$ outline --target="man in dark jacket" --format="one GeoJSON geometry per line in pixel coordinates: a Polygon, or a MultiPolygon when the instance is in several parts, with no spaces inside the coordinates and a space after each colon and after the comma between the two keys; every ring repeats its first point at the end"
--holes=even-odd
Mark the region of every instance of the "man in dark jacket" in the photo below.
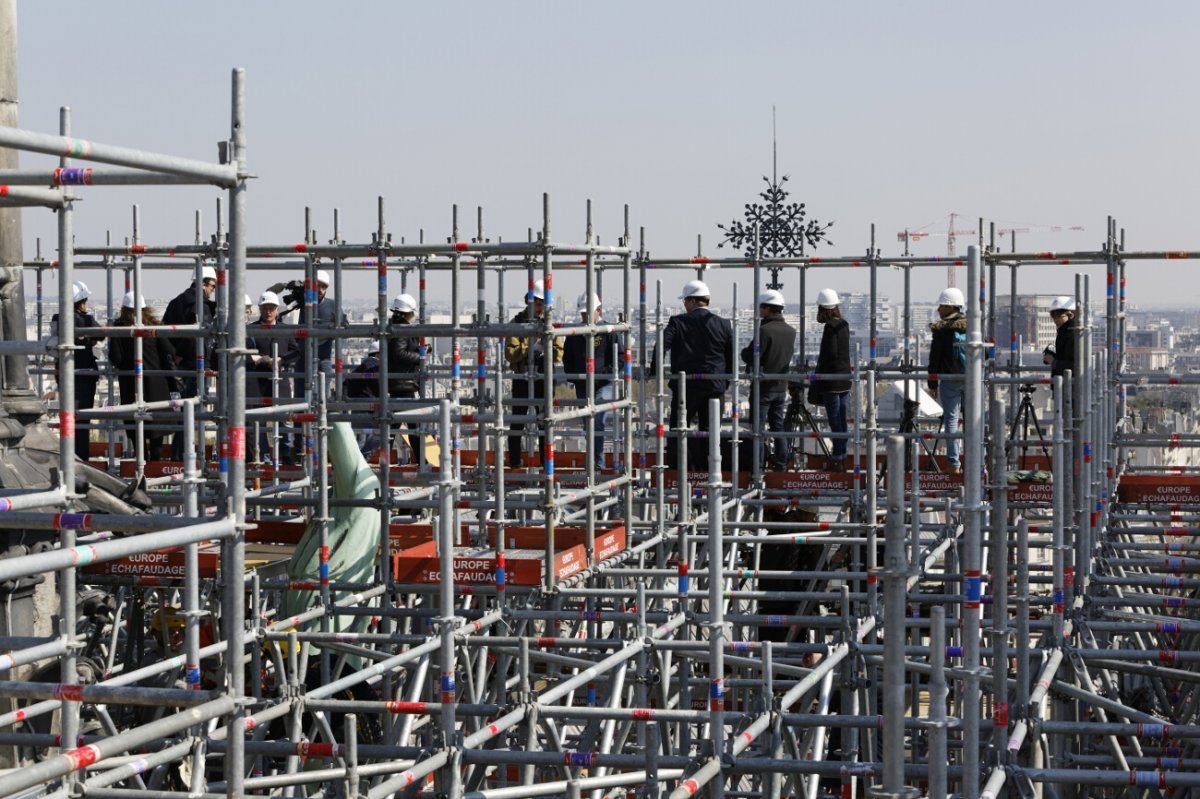
{"type": "MultiPolygon", "coordinates": [[[[246,393],[248,406],[259,407],[288,397],[287,381],[279,376],[295,368],[301,356],[297,338],[275,338],[256,335],[261,329],[286,326],[277,321],[282,299],[274,292],[269,290],[263,292],[259,300],[259,318],[247,325],[247,349],[252,352],[247,358],[247,372],[246,393]]],[[[267,423],[259,422],[259,436],[247,435],[247,460],[253,462],[270,452],[270,440],[267,423]]],[[[290,436],[280,435],[280,463],[288,463],[291,458],[290,436]]]]}
{"type": "Polygon", "coordinates": [[[1044,350],[1044,363],[1051,366],[1051,376],[1060,376],[1070,371],[1077,376],[1075,360],[1076,340],[1077,328],[1075,318],[1076,303],[1073,297],[1064,295],[1056,297],[1052,300],[1049,313],[1056,327],[1056,338],[1054,347],[1044,350]]]}
{"type": "MultiPolygon", "coordinates": [[[[615,387],[612,377],[616,369],[621,337],[615,332],[594,334],[593,339],[593,365],[589,370],[587,360],[587,335],[568,336],[564,344],[563,363],[564,373],[571,375],[577,398],[586,399],[586,377],[579,377],[590,371],[594,373],[593,383],[595,404],[599,405],[612,402],[615,398],[615,387]]],[[[594,461],[596,470],[605,468],[604,449],[604,438],[610,412],[604,411],[594,416],[594,461]]],[[[600,298],[596,295],[583,294],[578,298],[577,307],[584,325],[602,324],[600,298]]]]}
{"type": "MultiPolygon", "coordinates": [[[[721,400],[720,414],[723,419],[723,397],[728,388],[730,378],[716,375],[730,375],[733,370],[733,336],[731,323],[708,310],[712,293],[703,281],[695,280],[685,284],[681,295],[686,313],[671,317],[663,332],[663,349],[670,353],[672,375],[685,371],[688,376],[686,391],[686,407],[682,409],[684,423],[708,435],[713,421],[719,428],[720,420],[709,419],[709,399],[716,398],[721,400]]],[[[687,469],[692,470],[708,470],[708,447],[699,439],[689,446],[687,469]]],[[[669,385],[673,395],[670,418],[670,426],[673,431],[681,426],[678,379],[672,376],[669,385]]],[[[677,446],[668,446],[668,466],[678,468],[677,446]]]]}
{"type": "MultiPolygon", "coordinates": [[[[513,399],[545,400],[544,378],[546,366],[543,337],[539,334],[528,337],[510,336],[505,339],[505,358],[512,378],[511,389],[513,399]]],[[[510,320],[514,324],[540,323],[546,314],[544,281],[537,280],[528,295],[529,305],[510,320]]],[[[528,424],[523,421],[510,422],[510,434],[508,438],[508,461],[511,468],[520,468],[523,462],[522,434],[528,424]]],[[[552,363],[561,364],[563,349],[562,337],[554,336],[552,346],[552,363]]],[[[537,406],[514,405],[510,412],[516,416],[524,415],[537,406]]],[[[543,436],[539,436],[539,456],[545,452],[546,443],[543,436]]]]}
{"type": "MultiPolygon", "coordinates": [[[[217,275],[214,266],[204,266],[199,287],[194,283],[169,302],[162,318],[163,325],[186,325],[199,324],[202,329],[211,331],[216,312],[216,305],[213,295],[215,291],[217,275]]],[[[196,376],[199,369],[215,370],[214,341],[210,338],[202,339],[181,337],[171,339],[182,380],[182,397],[195,397],[198,392],[196,376]],[[197,346],[203,340],[203,349],[197,346]]],[[[175,434],[172,441],[172,458],[177,461],[182,460],[183,434],[175,434]]]]}
{"type": "MultiPolygon", "coordinates": [[[[327,296],[331,279],[329,273],[323,269],[317,271],[314,282],[316,296],[313,317],[313,328],[330,329],[335,328],[344,320],[338,312],[337,303],[327,296]]],[[[322,338],[314,342],[319,371],[325,375],[325,392],[326,398],[333,387],[334,377],[333,360],[334,338],[322,338]]],[[[307,394],[310,364],[303,359],[302,368],[295,382],[295,397],[303,399],[307,394]]],[[[309,306],[306,302],[299,307],[298,326],[307,327],[309,306]]]]}
{"type": "MultiPolygon", "coordinates": [[[[345,376],[343,385],[346,397],[353,400],[375,400],[379,398],[380,346],[373,343],[358,366],[345,376]]],[[[379,448],[379,428],[372,422],[354,422],[357,443],[364,456],[369,456],[379,448]]]]}
{"type": "MultiPolygon", "coordinates": [[[[393,330],[393,336],[388,339],[388,393],[391,398],[410,399],[418,396],[419,386],[419,374],[423,361],[420,349],[420,337],[414,336],[395,335],[398,331],[393,330]]],[[[390,322],[394,326],[412,325],[417,308],[417,301],[410,294],[401,294],[394,299],[391,305],[392,312],[390,322]]],[[[419,462],[420,437],[414,434],[405,437],[411,451],[412,462],[419,462]]]]}
{"type": "MultiPolygon", "coordinates": [[[[778,290],[768,290],[759,296],[759,367],[761,375],[780,375],[788,372],[794,353],[796,331],[783,318],[785,299],[778,290]]],[[[751,407],[758,404],[760,424],[765,422],[771,432],[778,433],[784,431],[788,383],[786,379],[762,377],[752,388],[751,407]]],[[[784,471],[789,461],[790,450],[788,437],[776,436],[770,459],[770,467],[776,471],[784,471]]],[[[751,342],[740,354],[749,371],[753,373],[755,343],[751,342]]]]}
{"type": "MultiPolygon", "coordinates": [[[[99,380],[97,359],[93,347],[101,338],[81,334],[84,329],[98,327],[98,321],[88,308],[90,290],[81,280],[72,284],[75,337],[74,374],[75,412],[94,408],[97,385],[99,380]]],[[[90,428],[77,426],[75,441],[76,457],[87,462],[89,456],[90,428]]],[[[50,334],[58,336],[58,313],[50,321],[50,334]]],[[[91,425],[91,419],[84,423],[91,425]]]]}
{"type": "MultiPolygon", "coordinates": [[[[947,436],[956,436],[962,416],[964,387],[963,380],[941,380],[940,376],[965,374],[967,319],[964,313],[966,301],[961,290],[951,287],[941,292],[939,298],[938,319],[930,323],[932,338],[929,351],[928,384],[930,392],[939,402],[943,409],[944,431],[947,436]]],[[[946,440],[947,458],[950,473],[957,474],[962,472],[960,457],[961,445],[957,437],[951,437],[946,440]]]]}

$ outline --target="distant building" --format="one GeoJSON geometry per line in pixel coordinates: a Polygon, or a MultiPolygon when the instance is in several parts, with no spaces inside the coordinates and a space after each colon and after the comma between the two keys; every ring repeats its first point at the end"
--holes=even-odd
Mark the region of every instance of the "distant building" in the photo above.
{"type": "Polygon", "coordinates": [[[1028,350],[1041,350],[1054,344],[1056,328],[1047,310],[1055,295],[1018,295],[1015,306],[1010,295],[1000,295],[996,301],[996,343],[999,351],[1007,350],[1012,340],[1012,333],[1014,329],[1019,347],[1028,350]]]}
{"type": "Polygon", "coordinates": [[[1164,348],[1146,347],[1126,347],[1126,370],[1133,372],[1160,372],[1168,370],[1171,364],[1171,356],[1170,351],[1164,348]]]}

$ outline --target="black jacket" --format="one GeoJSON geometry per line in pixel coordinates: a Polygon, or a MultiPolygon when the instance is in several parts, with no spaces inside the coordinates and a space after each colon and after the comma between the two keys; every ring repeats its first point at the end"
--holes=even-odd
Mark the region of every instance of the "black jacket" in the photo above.
{"type": "MultiPolygon", "coordinates": [[[[689,376],[687,391],[689,396],[720,396],[728,390],[729,378],[700,377],[693,379],[692,375],[730,374],[733,370],[733,336],[731,322],[702,307],[698,307],[687,313],[671,317],[663,333],[663,348],[671,354],[670,373],[686,372],[689,376]]],[[[671,378],[670,385],[671,391],[678,391],[677,380],[671,378]]]]}
{"type": "MultiPolygon", "coordinates": [[[[169,302],[162,318],[163,325],[188,325],[197,323],[197,293],[203,294],[194,283],[169,302]]],[[[214,357],[215,343],[211,335],[216,309],[216,302],[205,298],[200,304],[201,311],[200,326],[211,333],[206,342],[204,356],[206,369],[215,369],[217,365],[214,357]]],[[[197,338],[173,338],[171,342],[177,357],[181,358],[178,368],[185,371],[196,371],[197,338]]]]}
{"type": "MultiPolygon", "coordinates": [[[[94,314],[81,312],[77,310],[74,312],[75,346],[82,348],[75,351],[74,364],[76,370],[94,370],[99,367],[93,347],[101,338],[80,334],[84,329],[100,326],[94,314]]],[[[50,329],[52,335],[58,335],[58,313],[51,318],[50,329]]]]}
{"type": "MultiPolygon", "coordinates": [[[[261,355],[271,357],[274,352],[281,360],[279,371],[282,374],[295,371],[302,357],[301,341],[296,337],[280,338],[256,337],[254,333],[264,327],[260,319],[247,325],[246,348],[261,355]]],[[[246,392],[247,397],[272,397],[273,365],[254,365],[248,362],[246,392]]],[[[284,399],[290,398],[291,393],[288,378],[282,376],[279,386],[279,398],[284,399]]],[[[282,328],[290,328],[294,326],[276,323],[271,327],[282,328]]]]}
{"type": "Polygon", "coordinates": [[[959,349],[956,345],[956,338],[965,345],[965,337],[967,329],[967,318],[960,312],[945,319],[939,319],[931,322],[929,326],[933,334],[929,352],[928,371],[930,375],[927,382],[930,390],[937,390],[937,374],[963,374],[965,371],[963,358],[959,349]]]}
{"type": "MultiPolygon", "coordinates": [[[[850,329],[847,321],[839,318],[825,323],[822,339],[816,365],[816,372],[823,374],[850,374],[853,368],[850,357],[850,329]]],[[[813,388],[816,393],[845,393],[850,391],[851,383],[850,379],[817,380],[813,388]]]]}
{"type": "MultiPolygon", "coordinates": [[[[760,323],[760,366],[762,374],[783,374],[788,372],[794,355],[796,331],[785,320],[780,312],[764,318],[760,323]]],[[[762,380],[761,385],[764,394],[785,392],[788,387],[788,381],[780,379],[762,380]]],[[[741,351],[741,357],[748,370],[752,371],[754,358],[753,341],[741,351]]]]}
{"type": "Polygon", "coordinates": [[[1073,317],[1057,329],[1054,350],[1054,358],[1051,368],[1052,376],[1063,375],[1069,370],[1077,376],[1076,363],[1076,336],[1077,330],[1076,321],[1073,317]]]}
{"type": "MultiPolygon", "coordinates": [[[[594,388],[598,390],[612,382],[611,377],[614,371],[614,347],[620,353],[620,335],[614,332],[607,332],[594,335],[594,388]]],[[[563,371],[567,374],[587,374],[586,352],[587,336],[583,335],[566,336],[563,357],[563,371]]],[[[586,378],[572,378],[578,397],[582,397],[586,389],[586,378]]]]}
{"type": "MultiPolygon", "coordinates": [[[[419,388],[417,374],[421,366],[420,348],[420,338],[415,336],[407,337],[396,336],[388,339],[388,392],[391,397],[415,396],[419,388]]],[[[393,323],[393,330],[408,323],[399,321],[393,323]]]]}
{"type": "MultiPolygon", "coordinates": [[[[166,338],[153,337],[142,339],[143,399],[146,403],[170,400],[176,378],[162,373],[173,370],[175,352],[170,341],[166,338]]],[[[122,404],[130,404],[136,402],[135,363],[135,339],[130,337],[114,337],[109,340],[109,359],[112,366],[119,371],[118,380],[122,404]]]]}
{"type": "Polygon", "coordinates": [[[367,354],[357,367],[344,377],[344,389],[347,397],[354,399],[375,399],[379,397],[379,390],[378,375],[380,364],[377,354],[367,354]]]}

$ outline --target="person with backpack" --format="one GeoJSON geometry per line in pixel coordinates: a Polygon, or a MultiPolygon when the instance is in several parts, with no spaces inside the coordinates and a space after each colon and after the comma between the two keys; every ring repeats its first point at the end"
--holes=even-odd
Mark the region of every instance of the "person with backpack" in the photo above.
{"type": "Polygon", "coordinates": [[[967,322],[963,292],[959,288],[949,287],[941,292],[938,302],[938,318],[929,324],[932,335],[929,356],[927,385],[932,396],[939,401],[943,409],[944,431],[948,437],[946,443],[948,468],[951,474],[962,473],[960,457],[961,443],[956,437],[962,415],[965,384],[962,380],[941,380],[946,375],[965,375],[967,322]]]}
{"type": "MultiPolygon", "coordinates": [[[[784,320],[785,299],[781,292],[770,288],[758,297],[759,327],[759,362],[761,375],[778,375],[786,373],[790,369],[795,347],[796,331],[784,320]]],[[[784,431],[788,384],[786,379],[762,378],[759,384],[752,384],[751,407],[759,406],[759,424],[777,434],[784,431]]],[[[788,437],[776,436],[769,462],[772,471],[785,471],[790,459],[790,443],[788,437]]],[[[753,372],[755,342],[751,341],[741,352],[741,357],[749,371],[753,372]]]]}
{"type": "MultiPolygon", "coordinates": [[[[817,374],[849,374],[853,368],[850,357],[850,331],[848,322],[840,315],[840,299],[835,290],[827,288],[818,292],[818,306],[817,321],[825,325],[816,365],[817,374]]],[[[810,386],[808,396],[809,404],[821,404],[825,408],[831,433],[848,433],[848,400],[851,384],[849,378],[815,380],[810,386]]],[[[844,435],[833,439],[831,452],[826,464],[827,471],[841,472],[846,470],[846,455],[849,441],[844,435]]]]}

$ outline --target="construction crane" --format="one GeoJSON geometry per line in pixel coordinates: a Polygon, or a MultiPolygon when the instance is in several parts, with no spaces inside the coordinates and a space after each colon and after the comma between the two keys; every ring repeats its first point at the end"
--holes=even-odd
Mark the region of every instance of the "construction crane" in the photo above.
{"type": "Polygon", "coordinates": [[[929,237],[947,237],[947,255],[951,260],[947,265],[947,286],[952,287],[956,285],[955,274],[955,265],[954,261],[957,257],[956,243],[958,235],[973,236],[977,235],[977,231],[969,228],[957,228],[957,221],[959,214],[952,212],[948,215],[948,228],[944,233],[926,230],[937,222],[932,222],[914,230],[907,229],[898,233],[898,240],[904,242],[905,246],[904,256],[910,256],[908,247],[910,242],[929,237]]]}
{"type": "Polygon", "coordinates": [[[1015,248],[1015,233],[1056,233],[1072,231],[1083,231],[1086,229],[1082,226],[1044,225],[1011,225],[997,228],[997,233],[999,237],[1009,236],[1010,240],[1010,249],[1015,248]]]}

